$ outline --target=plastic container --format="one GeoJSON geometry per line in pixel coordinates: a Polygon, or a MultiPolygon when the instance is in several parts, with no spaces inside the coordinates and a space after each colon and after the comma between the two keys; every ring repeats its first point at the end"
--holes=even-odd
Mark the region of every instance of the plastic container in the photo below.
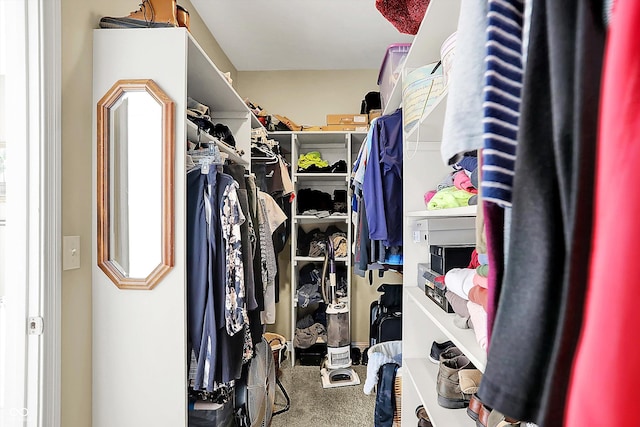
{"type": "Polygon", "coordinates": [[[399,77],[405,60],[411,46],[411,43],[399,43],[395,44],[392,44],[388,47],[381,66],[378,79],[378,84],[380,89],[381,103],[382,109],[384,109],[390,99],[392,91],[399,77]]]}
{"type": "Polygon", "coordinates": [[[445,88],[448,84],[451,73],[455,51],[456,37],[458,33],[454,32],[442,43],[440,53],[441,51],[441,58],[443,70],[445,88]]]}

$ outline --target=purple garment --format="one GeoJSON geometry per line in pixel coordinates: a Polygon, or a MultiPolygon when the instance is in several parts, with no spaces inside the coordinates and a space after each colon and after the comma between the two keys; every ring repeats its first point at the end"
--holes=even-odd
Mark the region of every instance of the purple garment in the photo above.
{"type": "Polygon", "coordinates": [[[488,277],[488,295],[487,318],[487,341],[489,347],[498,303],[501,291],[504,268],[504,209],[500,206],[494,203],[484,201],[483,207],[485,222],[488,261],[490,266],[488,277]]]}
{"type": "Polygon", "coordinates": [[[385,246],[402,246],[403,241],[402,230],[403,201],[402,180],[403,155],[402,134],[402,110],[398,109],[393,114],[381,117],[376,121],[374,130],[372,134],[372,143],[370,155],[365,172],[365,178],[363,184],[363,195],[365,203],[370,236],[371,240],[378,240],[383,242],[385,246]]]}

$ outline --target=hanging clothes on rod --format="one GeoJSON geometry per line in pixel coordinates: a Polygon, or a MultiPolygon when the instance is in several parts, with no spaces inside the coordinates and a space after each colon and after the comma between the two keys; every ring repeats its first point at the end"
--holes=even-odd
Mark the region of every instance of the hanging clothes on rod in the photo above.
{"type": "MultiPolygon", "coordinates": [[[[240,226],[244,221],[237,195],[237,185],[231,176],[221,173],[215,168],[204,165],[200,168],[195,168],[187,173],[187,286],[189,319],[188,326],[190,346],[198,360],[194,388],[214,391],[216,384],[227,383],[239,378],[244,349],[252,347],[248,333],[248,317],[246,313],[245,289],[241,263],[238,251],[227,251],[237,243],[240,226]],[[229,265],[233,273],[231,277],[226,273],[229,265]]],[[[244,356],[245,362],[251,356],[249,351],[244,356]]]]}
{"type": "MultiPolygon", "coordinates": [[[[290,166],[282,154],[278,141],[262,138],[252,143],[252,170],[256,176],[256,183],[260,190],[272,198],[285,216],[285,220],[271,230],[276,262],[278,254],[284,249],[291,232],[291,202],[295,196],[293,183],[290,174],[290,166]]],[[[279,302],[279,276],[276,269],[274,281],[274,288],[275,302],[279,302]]],[[[264,320],[271,319],[268,315],[264,320]]]]}
{"type": "Polygon", "coordinates": [[[352,169],[351,186],[353,194],[353,202],[355,237],[354,272],[364,278],[366,270],[402,270],[402,211],[403,207],[402,192],[402,167],[403,163],[402,124],[402,110],[398,109],[392,114],[380,117],[374,120],[364,141],[352,169]]]}
{"type": "Polygon", "coordinates": [[[242,365],[252,358],[254,344],[261,341],[265,323],[275,323],[275,288],[277,273],[276,255],[273,245],[273,232],[288,218],[270,195],[262,192],[255,184],[255,180],[241,164],[224,164],[215,144],[211,144],[206,148],[195,151],[195,143],[187,153],[192,166],[187,173],[187,261],[188,341],[194,364],[192,390],[212,393],[233,385],[241,377],[242,365]]]}

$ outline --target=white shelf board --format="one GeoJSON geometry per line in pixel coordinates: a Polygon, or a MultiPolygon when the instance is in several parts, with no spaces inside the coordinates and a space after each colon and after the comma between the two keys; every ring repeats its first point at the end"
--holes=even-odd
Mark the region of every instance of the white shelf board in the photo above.
{"type": "Polygon", "coordinates": [[[344,215],[331,215],[327,217],[320,218],[313,215],[295,215],[294,220],[298,222],[347,222],[350,216],[344,215]]]}
{"type": "Polygon", "coordinates": [[[428,6],[424,18],[411,46],[405,62],[404,67],[409,68],[415,68],[437,61],[441,59],[440,49],[442,44],[451,34],[457,30],[458,18],[460,11],[461,0],[432,0],[428,6]]]}
{"type": "Polygon", "coordinates": [[[469,359],[477,368],[484,372],[486,364],[486,352],[481,348],[477,342],[473,329],[461,329],[454,325],[453,320],[456,314],[450,313],[446,313],[425,295],[424,291],[416,286],[405,286],[404,289],[416,304],[432,321],[469,359]]]}
{"type": "Polygon", "coordinates": [[[430,141],[442,141],[442,132],[446,110],[448,90],[446,88],[445,90],[430,108],[425,111],[420,121],[409,130],[405,137],[409,141],[423,141],[426,137],[430,141]]]}
{"type": "Polygon", "coordinates": [[[468,206],[446,209],[428,210],[412,211],[404,213],[406,217],[423,218],[432,218],[465,217],[471,217],[476,216],[477,212],[477,205],[472,205],[468,206]]]}
{"type": "Polygon", "coordinates": [[[382,115],[389,115],[396,111],[397,109],[401,107],[402,103],[402,75],[400,74],[392,90],[391,95],[388,100],[383,111],[382,115]]]}
{"type": "Polygon", "coordinates": [[[290,136],[295,132],[289,131],[269,131],[268,134],[270,137],[273,136],[290,136]]]}
{"type": "Polygon", "coordinates": [[[309,180],[340,180],[345,181],[348,177],[348,173],[300,173],[294,172],[294,178],[309,180]]]}
{"type": "MultiPolygon", "coordinates": [[[[417,68],[430,63],[440,61],[440,49],[442,44],[457,28],[461,0],[431,0],[428,6],[419,30],[414,39],[404,64],[404,68],[417,68]]],[[[402,100],[402,72],[393,89],[390,99],[384,109],[383,115],[386,115],[391,113],[401,106],[402,100]]]]}
{"type": "Polygon", "coordinates": [[[300,145],[319,145],[326,146],[331,145],[337,148],[346,148],[347,143],[347,139],[346,135],[351,132],[324,131],[314,132],[306,132],[302,131],[300,132],[294,132],[295,136],[295,141],[300,145]]]}
{"type": "Polygon", "coordinates": [[[188,91],[191,96],[198,101],[204,103],[209,106],[213,114],[220,112],[235,112],[244,114],[251,119],[251,128],[263,127],[257,118],[251,111],[222,73],[210,59],[192,35],[183,28],[177,28],[173,31],[185,31],[188,39],[188,62],[187,66],[188,74],[188,91]],[[210,76],[212,72],[220,75],[216,77],[210,76]]]}
{"type": "MultiPolygon", "coordinates": [[[[318,262],[323,262],[325,258],[323,257],[298,256],[294,256],[294,261],[318,262]]],[[[337,262],[347,262],[348,258],[346,257],[338,257],[334,259],[337,262]]]]}
{"type": "Polygon", "coordinates": [[[278,132],[268,132],[268,138],[273,139],[277,141],[281,144],[286,143],[289,147],[291,144],[292,136],[292,132],[276,131],[278,132]]]}
{"type": "Polygon", "coordinates": [[[323,135],[321,134],[328,135],[334,135],[349,134],[359,136],[366,136],[367,132],[361,131],[271,131],[267,133],[270,135],[293,135],[291,134],[300,135],[323,135]]]}
{"type": "Polygon", "coordinates": [[[442,407],[437,403],[437,393],[436,388],[439,365],[431,362],[426,358],[409,358],[403,360],[403,381],[410,379],[417,391],[420,401],[424,406],[434,426],[440,427],[463,426],[472,426],[476,423],[467,415],[466,409],[450,409],[442,407]]]}
{"type": "MultiPolygon", "coordinates": [[[[222,141],[205,132],[200,132],[200,140],[204,142],[214,142],[222,153],[226,154],[228,158],[236,163],[244,165],[249,165],[249,160],[246,159],[240,156],[235,149],[222,141]]],[[[198,126],[188,119],[185,120],[187,131],[187,137],[189,141],[196,142],[198,141],[198,126]]]]}

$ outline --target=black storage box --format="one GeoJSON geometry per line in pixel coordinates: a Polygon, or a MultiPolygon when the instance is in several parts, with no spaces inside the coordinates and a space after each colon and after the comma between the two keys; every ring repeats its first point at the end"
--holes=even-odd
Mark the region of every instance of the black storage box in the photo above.
{"type": "Polygon", "coordinates": [[[188,415],[188,427],[208,427],[212,426],[221,427],[231,427],[235,426],[234,407],[233,399],[229,399],[226,403],[222,404],[221,408],[214,410],[198,410],[193,408],[193,402],[190,401],[188,415]]]}
{"type": "Polygon", "coordinates": [[[425,292],[426,296],[430,299],[444,311],[448,313],[453,313],[455,312],[449,302],[445,297],[446,289],[442,289],[436,286],[432,282],[426,281],[425,292]]]}
{"type": "Polygon", "coordinates": [[[301,365],[308,366],[321,366],[322,363],[327,353],[327,345],[323,343],[317,343],[306,349],[299,348],[295,348],[295,353],[301,365]]]}
{"type": "Polygon", "coordinates": [[[445,285],[443,281],[436,281],[436,278],[444,276],[430,269],[428,264],[418,264],[418,271],[419,273],[418,280],[420,284],[424,283],[426,287],[427,286],[445,289],[445,285]]]}
{"type": "Polygon", "coordinates": [[[432,245],[430,248],[431,270],[432,270],[441,275],[453,268],[463,268],[468,266],[471,260],[471,255],[476,246],[470,245],[450,245],[444,246],[432,245]]]}

